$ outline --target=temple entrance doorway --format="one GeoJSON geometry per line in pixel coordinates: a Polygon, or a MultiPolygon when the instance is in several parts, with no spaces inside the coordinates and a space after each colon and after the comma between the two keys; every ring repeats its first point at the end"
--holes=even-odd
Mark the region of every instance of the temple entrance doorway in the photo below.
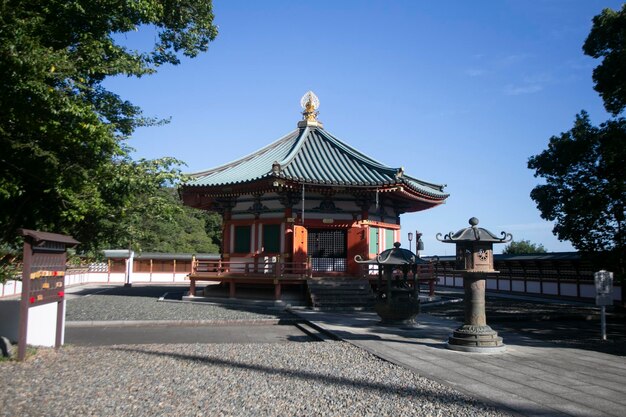
{"type": "Polygon", "coordinates": [[[311,259],[313,272],[345,273],[347,270],[347,235],[346,230],[330,229],[308,229],[307,251],[311,259]]]}

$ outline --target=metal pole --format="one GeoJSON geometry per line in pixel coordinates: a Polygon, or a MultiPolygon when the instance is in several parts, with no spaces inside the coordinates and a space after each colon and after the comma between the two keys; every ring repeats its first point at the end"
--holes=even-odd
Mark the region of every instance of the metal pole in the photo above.
{"type": "Polygon", "coordinates": [[[606,308],[603,304],[603,306],[601,306],[601,326],[602,340],[607,340],[606,331],[606,318],[605,311],[606,313],[606,308]]]}

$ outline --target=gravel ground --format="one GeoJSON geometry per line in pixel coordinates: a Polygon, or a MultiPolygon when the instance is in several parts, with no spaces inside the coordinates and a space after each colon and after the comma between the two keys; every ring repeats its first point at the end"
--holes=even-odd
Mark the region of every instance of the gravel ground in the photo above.
{"type": "Polygon", "coordinates": [[[234,306],[230,307],[201,303],[190,303],[158,301],[158,298],[167,292],[177,292],[181,295],[185,288],[179,287],[155,286],[157,287],[137,287],[127,288],[117,287],[109,289],[102,293],[70,297],[67,302],[66,321],[106,321],[129,320],[244,320],[277,319],[288,317],[285,313],[277,309],[262,309],[250,307],[234,306]]]}
{"type": "Polygon", "coordinates": [[[1,416],[153,416],[157,415],[178,416],[322,416],[503,416],[507,415],[440,384],[420,377],[405,369],[383,361],[345,342],[287,343],[274,344],[172,345],[121,345],[97,348],[64,347],[58,351],[43,349],[24,363],[0,361],[0,379],[11,382],[0,391],[1,416]]]}

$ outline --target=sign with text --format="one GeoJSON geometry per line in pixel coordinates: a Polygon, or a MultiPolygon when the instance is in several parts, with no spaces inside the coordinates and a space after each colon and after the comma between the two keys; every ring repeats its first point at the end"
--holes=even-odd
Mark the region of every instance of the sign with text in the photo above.
{"type": "Polygon", "coordinates": [[[596,305],[600,306],[613,305],[613,272],[602,270],[594,273],[594,277],[596,292],[596,305]]]}
{"type": "Polygon", "coordinates": [[[24,238],[22,284],[22,296],[20,302],[19,331],[18,340],[18,360],[24,360],[29,326],[29,309],[52,303],[57,303],[57,320],[50,323],[30,323],[44,332],[46,328],[55,327],[55,331],[51,332],[55,347],[60,347],[62,340],[63,326],[65,313],[64,308],[64,299],[65,293],[64,282],[66,267],[66,251],[68,247],[76,246],[79,242],[69,236],[25,229],[20,230],[24,238]]]}

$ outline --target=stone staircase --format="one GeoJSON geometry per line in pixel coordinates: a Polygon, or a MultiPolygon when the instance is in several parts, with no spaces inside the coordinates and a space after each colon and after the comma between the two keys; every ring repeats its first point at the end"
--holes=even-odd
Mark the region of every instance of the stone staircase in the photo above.
{"type": "Polygon", "coordinates": [[[313,278],[307,280],[308,292],[314,309],[325,310],[362,310],[373,309],[375,298],[371,286],[367,280],[341,277],[328,277],[324,278],[313,278]]]}

